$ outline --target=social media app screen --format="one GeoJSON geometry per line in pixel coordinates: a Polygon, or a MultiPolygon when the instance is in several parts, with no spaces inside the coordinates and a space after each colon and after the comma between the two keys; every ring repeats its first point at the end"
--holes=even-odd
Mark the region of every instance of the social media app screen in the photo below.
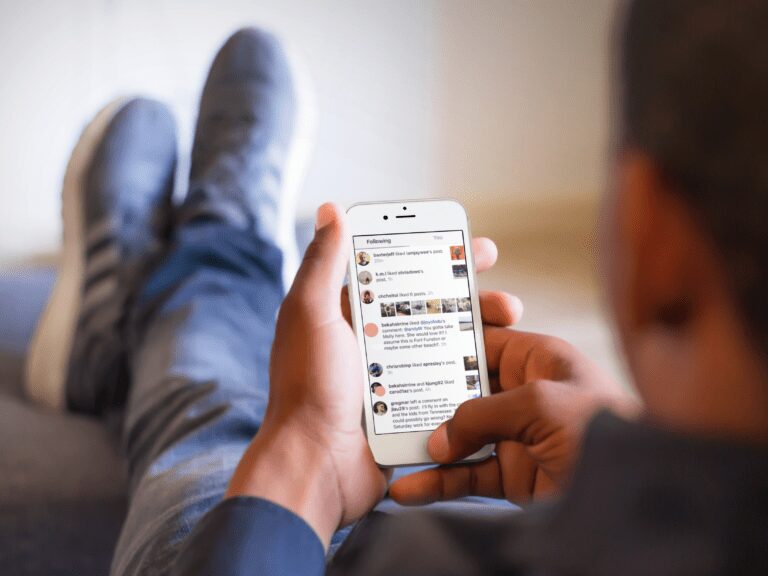
{"type": "Polygon", "coordinates": [[[461,230],[354,236],[356,282],[359,293],[356,298],[363,324],[364,356],[368,380],[368,399],[371,403],[375,434],[387,434],[433,430],[452,415],[462,402],[481,395],[476,344],[474,330],[475,312],[472,308],[464,235],[461,230]]]}

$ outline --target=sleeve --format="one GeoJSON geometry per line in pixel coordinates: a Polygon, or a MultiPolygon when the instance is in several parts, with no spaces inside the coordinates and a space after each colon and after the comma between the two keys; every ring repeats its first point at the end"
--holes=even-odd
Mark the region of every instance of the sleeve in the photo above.
{"type": "Polygon", "coordinates": [[[240,497],[225,500],[204,516],[189,536],[177,559],[173,572],[173,576],[227,576],[264,575],[276,576],[289,575],[322,575],[325,569],[325,554],[322,544],[313,529],[302,519],[290,511],[270,501],[258,498],[240,497]]]}
{"type": "Polygon", "coordinates": [[[458,512],[443,512],[407,511],[393,515],[374,512],[359,523],[333,557],[327,572],[328,576],[391,576],[395,574],[416,574],[420,576],[485,576],[489,574],[504,574],[510,576],[519,576],[524,573],[520,563],[520,556],[514,545],[517,529],[513,517],[519,513],[506,511],[484,515],[474,515],[458,512]]]}

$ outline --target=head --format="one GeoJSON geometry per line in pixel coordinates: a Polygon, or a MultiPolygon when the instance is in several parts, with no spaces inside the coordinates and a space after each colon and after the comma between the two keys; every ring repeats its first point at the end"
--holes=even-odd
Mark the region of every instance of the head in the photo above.
{"type": "Polygon", "coordinates": [[[768,415],[768,169],[768,2],[757,0],[633,0],[622,10],[616,32],[616,64],[613,77],[615,142],[611,183],[603,215],[602,254],[611,303],[628,362],[650,416],[680,428],[754,437],[766,434],[768,415]]]}

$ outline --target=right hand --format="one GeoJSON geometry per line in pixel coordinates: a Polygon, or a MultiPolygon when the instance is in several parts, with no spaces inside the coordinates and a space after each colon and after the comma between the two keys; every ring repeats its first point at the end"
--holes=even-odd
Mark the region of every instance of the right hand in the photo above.
{"type": "Polygon", "coordinates": [[[640,411],[636,401],[568,343],[557,338],[486,325],[484,332],[487,362],[494,395],[463,402],[454,415],[433,432],[428,442],[429,455],[438,463],[449,464],[467,457],[489,443],[497,443],[495,456],[478,463],[437,467],[407,476],[392,484],[389,495],[401,504],[415,505],[472,495],[505,498],[518,504],[558,492],[567,482],[572,472],[585,428],[594,413],[602,408],[608,408],[628,417],[640,411]]]}

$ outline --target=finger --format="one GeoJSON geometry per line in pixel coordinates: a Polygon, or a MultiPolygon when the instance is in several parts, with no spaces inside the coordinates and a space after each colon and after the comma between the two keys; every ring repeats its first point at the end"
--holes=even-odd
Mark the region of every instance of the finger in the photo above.
{"type": "Polygon", "coordinates": [[[556,337],[491,326],[486,326],[484,330],[484,342],[488,371],[497,371],[504,374],[505,388],[522,385],[528,382],[541,379],[552,380],[566,380],[573,377],[575,368],[580,365],[587,366],[585,358],[569,343],[556,337]]]}
{"type": "Polygon", "coordinates": [[[391,485],[389,491],[391,497],[397,502],[404,505],[423,505],[438,501],[449,500],[472,495],[499,498],[503,497],[499,464],[498,460],[494,457],[475,464],[432,468],[403,477],[391,485]]]}
{"type": "Polygon", "coordinates": [[[533,490],[533,496],[538,499],[556,495],[561,491],[561,486],[552,479],[539,468],[536,473],[533,490]]]}
{"type": "Polygon", "coordinates": [[[531,349],[535,346],[535,339],[531,338],[529,333],[492,326],[485,326],[484,331],[484,343],[488,370],[499,371],[503,359],[505,365],[513,367],[516,377],[520,372],[524,373],[524,369],[531,353],[531,349]]]}
{"type": "Polygon", "coordinates": [[[537,465],[523,444],[515,442],[499,442],[496,448],[497,455],[502,467],[501,475],[502,479],[504,496],[510,501],[520,504],[528,503],[533,497],[537,471],[537,465]]]}
{"type": "Polygon", "coordinates": [[[345,213],[334,203],[327,203],[320,206],[317,211],[315,236],[306,251],[304,258],[288,295],[292,300],[297,298],[305,305],[321,307],[327,311],[336,310],[340,311],[338,296],[343,284],[347,269],[348,247],[345,213]]]}
{"type": "Polygon", "coordinates": [[[480,291],[479,297],[482,321],[484,324],[502,327],[510,326],[517,323],[522,319],[523,313],[523,302],[517,297],[504,292],[496,291],[480,291]]]}
{"type": "Polygon", "coordinates": [[[475,269],[478,272],[482,272],[491,268],[497,260],[498,252],[496,245],[491,239],[482,237],[473,238],[471,243],[475,269]]]}
{"type": "Polygon", "coordinates": [[[490,389],[492,394],[498,394],[501,390],[500,381],[498,373],[489,372],[489,381],[490,389]]]}
{"type": "Polygon", "coordinates": [[[341,295],[341,306],[342,314],[345,319],[350,325],[352,324],[350,303],[349,296],[349,290],[348,285],[342,286],[341,295]]]}
{"type": "Polygon", "coordinates": [[[499,441],[510,440],[531,444],[535,438],[532,435],[531,426],[540,415],[541,410],[535,406],[547,391],[542,388],[542,383],[535,382],[489,396],[466,401],[459,406],[451,419],[442,424],[430,435],[427,445],[430,456],[437,462],[447,464],[464,458],[474,453],[486,445],[499,441]]]}
{"type": "Polygon", "coordinates": [[[487,368],[489,372],[501,373],[503,365],[505,383],[508,388],[515,387],[525,383],[526,367],[530,359],[531,350],[534,344],[525,332],[518,331],[487,324],[484,328],[484,344],[487,368]]]}

